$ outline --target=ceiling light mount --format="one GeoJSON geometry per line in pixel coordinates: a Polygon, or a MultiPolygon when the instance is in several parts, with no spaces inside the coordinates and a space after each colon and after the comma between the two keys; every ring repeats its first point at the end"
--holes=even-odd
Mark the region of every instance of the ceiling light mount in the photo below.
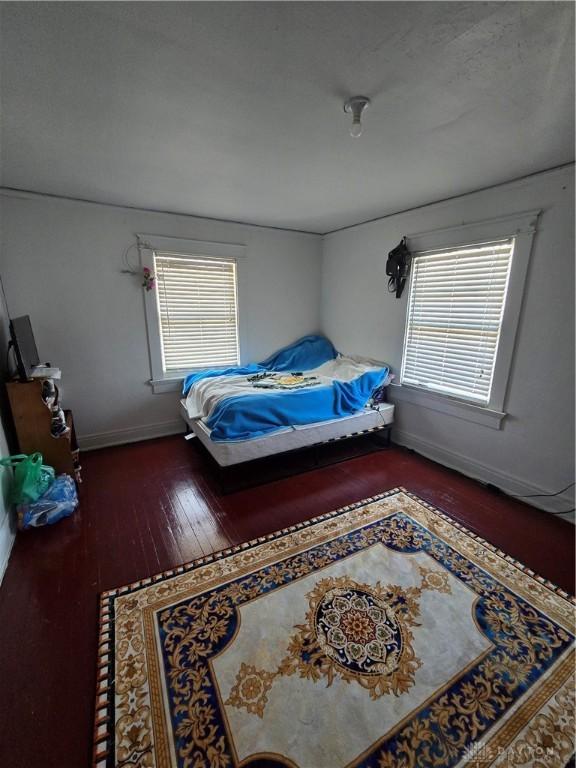
{"type": "Polygon", "coordinates": [[[355,138],[361,136],[363,129],[361,119],[363,112],[371,103],[369,98],[364,96],[359,95],[349,98],[344,104],[344,111],[347,113],[352,115],[352,124],[350,130],[350,135],[355,138]]]}

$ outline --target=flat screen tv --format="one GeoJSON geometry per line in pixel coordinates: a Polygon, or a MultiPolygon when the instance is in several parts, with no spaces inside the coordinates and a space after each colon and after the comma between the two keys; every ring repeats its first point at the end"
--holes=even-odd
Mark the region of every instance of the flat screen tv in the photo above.
{"type": "Polygon", "coordinates": [[[40,361],[31,325],[30,317],[28,315],[10,319],[10,328],[11,340],[15,351],[19,376],[22,381],[27,381],[30,377],[33,368],[38,365],[40,361]]]}

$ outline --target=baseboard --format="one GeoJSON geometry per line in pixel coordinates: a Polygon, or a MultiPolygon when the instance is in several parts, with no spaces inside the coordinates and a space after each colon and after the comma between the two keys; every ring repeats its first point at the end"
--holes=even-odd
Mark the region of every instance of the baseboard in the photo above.
{"type": "Polygon", "coordinates": [[[184,423],[181,419],[175,419],[170,421],[96,433],[82,435],[78,437],[79,446],[82,451],[88,451],[101,448],[120,445],[135,442],[182,433],[186,430],[184,423]]]}
{"type": "MultiPolygon", "coordinates": [[[[456,470],[469,477],[484,483],[488,483],[500,488],[503,492],[517,495],[536,494],[549,494],[551,490],[539,487],[529,482],[466,457],[402,430],[394,429],[392,435],[394,443],[410,448],[427,457],[443,465],[456,470]]],[[[548,512],[557,512],[574,508],[574,499],[568,491],[555,497],[532,498],[521,499],[526,503],[548,512]]],[[[562,515],[562,519],[575,523],[574,512],[570,515],[562,515]]]]}
{"type": "Polygon", "coordinates": [[[10,515],[6,515],[3,523],[0,528],[0,586],[1,584],[8,565],[9,559],[16,536],[16,532],[13,529],[10,522],[10,515]]]}

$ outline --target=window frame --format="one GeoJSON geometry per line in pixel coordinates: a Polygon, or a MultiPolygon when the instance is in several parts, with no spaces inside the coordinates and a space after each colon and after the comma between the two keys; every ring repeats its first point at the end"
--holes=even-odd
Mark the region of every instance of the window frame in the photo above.
{"type": "MultiPolygon", "coordinates": [[[[154,267],[154,251],[192,258],[200,256],[209,259],[232,261],[236,264],[236,305],[239,364],[242,359],[242,350],[246,348],[245,325],[243,321],[244,314],[241,309],[241,284],[245,278],[244,269],[246,254],[246,246],[234,243],[223,243],[144,234],[137,234],[138,247],[141,267],[145,266],[154,267]]],[[[179,371],[164,372],[157,288],[150,291],[144,291],[144,301],[151,376],[149,382],[154,393],[179,390],[183,380],[188,373],[205,369],[205,367],[197,367],[179,371]]]]}
{"type": "MultiPolygon", "coordinates": [[[[458,226],[407,236],[408,248],[415,254],[426,251],[468,246],[479,243],[514,238],[514,249],[497,350],[490,399],[486,406],[445,393],[441,393],[415,385],[398,383],[392,386],[393,393],[398,399],[455,416],[499,430],[506,415],[504,411],[523,299],[527,273],[540,210],[533,210],[478,222],[464,223],[458,226]]],[[[402,360],[403,364],[408,328],[410,300],[414,270],[411,271],[407,293],[402,360]]]]}

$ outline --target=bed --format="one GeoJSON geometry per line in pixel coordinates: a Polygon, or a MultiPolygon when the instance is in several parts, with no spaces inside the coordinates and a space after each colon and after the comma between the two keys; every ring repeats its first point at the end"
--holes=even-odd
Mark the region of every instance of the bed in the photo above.
{"type": "Polygon", "coordinates": [[[227,467],[278,454],[372,433],[383,433],[388,438],[394,415],[394,406],[386,402],[385,389],[391,378],[388,365],[367,358],[340,355],[328,340],[319,336],[309,336],[285,348],[261,363],[229,369],[198,372],[187,377],[184,387],[185,396],[180,402],[180,414],[190,430],[208,451],[220,467],[227,467]]]}

